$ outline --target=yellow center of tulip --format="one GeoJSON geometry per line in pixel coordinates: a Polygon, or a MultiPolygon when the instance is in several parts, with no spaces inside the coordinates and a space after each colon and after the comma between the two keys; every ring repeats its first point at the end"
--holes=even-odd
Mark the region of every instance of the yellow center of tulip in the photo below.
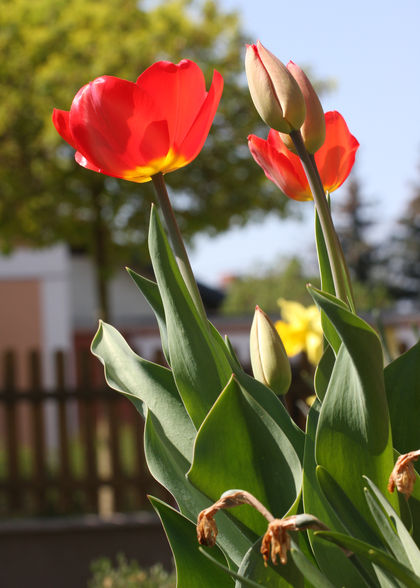
{"type": "Polygon", "coordinates": [[[128,170],[122,173],[121,177],[126,180],[138,183],[144,183],[150,181],[153,175],[155,175],[160,172],[164,174],[178,169],[188,164],[189,162],[185,157],[171,148],[166,155],[155,159],[148,162],[147,165],[141,166],[137,166],[136,168],[128,170]]]}

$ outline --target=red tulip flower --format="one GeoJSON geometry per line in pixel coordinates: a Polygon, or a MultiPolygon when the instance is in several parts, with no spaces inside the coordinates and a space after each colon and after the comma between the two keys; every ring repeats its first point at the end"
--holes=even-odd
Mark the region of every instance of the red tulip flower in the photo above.
{"type": "MultiPolygon", "coordinates": [[[[267,178],[274,182],[289,198],[300,201],[311,200],[312,195],[300,158],[287,148],[277,131],[270,129],[268,139],[264,140],[253,135],[248,136],[249,148],[254,159],[263,169],[267,178]]],[[[359,143],[349,131],[344,118],[336,111],[325,112],[326,132],[325,142],[315,154],[315,159],[325,191],[332,192],[341,186],[348,176],[353,166],[359,143]]]]}
{"type": "Polygon", "coordinates": [[[141,74],[136,83],[110,76],[102,76],[82,87],[73,100],[70,111],[53,110],[53,122],[60,135],[76,150],[75,159],[82,166],[100,173],[136,182],[146,182],[159,172],[166,173],[184,167],[198,155],[206,139],[220,99],[223,87],[223,77],[215,70],[210,90],[206,91],[204,76],[200,68],[193,61],[183,60],[178,64],[162,61],[154,64],[141,74]]]}

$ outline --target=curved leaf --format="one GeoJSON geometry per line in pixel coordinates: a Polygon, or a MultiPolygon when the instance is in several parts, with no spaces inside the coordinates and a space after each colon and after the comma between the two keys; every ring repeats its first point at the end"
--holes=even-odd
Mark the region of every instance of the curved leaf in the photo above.
{"type": "MultiPolygon", "coordinates": [[[[388,401],[394,446],[402,454],[420,448],[420,341],[387,366],[384,372],[386,392],[388,401]]],[[[420,461],[413,464],[420,473],[420,461]]]]}
{"type": "MultiPolygon", "coordinates": [[[[315,447],[315,439],[320,408],[319,400],[315,400],[310,409],[307,420],[307,429],[305,439],[305,450],[303,468],[304,475],[303,482],[303,499],[305,512],[310,513],[318,518],[330,528],[344,533],[345,529],[333,508],[327,500],[321,488],[316,474],[315,447]]],[[[312,531],[308,531],[309,540],[317,562],[321,569],[333,584],[339,586],[344,576],[346,580],[346,588],[361,588],[368,585],[354,566],[336,545],[322,541],[316,537],[312,531]]]]}
{"type": "Polygon", "coordinates": [[[170,362],[167,338],[167,332],[165,316],[162,301],[158,287],[156,283],[140,275],[128,268],[126,268],[128,273],[151,307],[156,317],[160,334],[163,353],[169,366],[170,362]]]}
{"type": "MultiPolygon", "coordinates": [[[[145,452],[148,465],[152,474],[159,482],[165,486],[174,497],[182,513],[192,520],[196,520],[200,511],[210,506],[212,502],[208,497],[192,485],[185,475],[191,464],[187,462],[165,435],[159,422],[150,410],[146,418],[145,437],[145,452]]],[[[233,519],[224,511],[217,514],[217,523],[219,530],[217,543],[238,567],[244,555],[255,540],[255,535],[249,531],[246,533],[240,524],[233,519]]]]}
{"type": "Polygon", "coordinates": [[[378,528],[385,540],[397,559],[406,565],[412,568],[414,572],[420,576],[420,551],[407,529],[390,504],[372,481],[365,477],[368,487],[366,490],[366,498],[374,516],[378,528]]]}
{"type": "MultiPolygon", "coordinates": [[[[229,488],[240,488],[251,493],[278,517],[284,515],[292,505],[300,492],[302,472],[299,460],[293,447],[283,432],[271,417],[239,384],[233,376],[229,383],[212,408],[198,432],[194,449],[193,463],[187,478],[199,489],[215,501],[229,488]]],[[[230,514],[259,535],[266,531],[266,520],[248,504],[231,510],[230,514]]]]}
{"type": "MultiPolygon", "coordinates": [[[[345,308],[334,297],[311,288],[311,293],[317,305],[323,309],[334,325],[342,340],[342,344],[338,352],[327,391],[321,409],[316,440],[316,457],[318,464],[323,466],[338,483],[368,521],[371,515],[365,500],[361,476],[366,475],[382,489],[386,488],[389,474],[393,467],[393,452],[389,418],[383,376],[382,348],[378,337],[369,325],[345,308]]],[[[392,501],[398,513],[398,500],[393,496],[392,501]]]]}
{"type": "Polygon", "coordinates": [[[196,431],[180,398],[170,370],[141,358],[132,350],[118,331],[110,325],[101,322],[92,344],[92,353],[104,364],[106,380],[110,387],[123,394],[135,403],[139,400],[152,410],[159,422],[164,434],[188,463],[192,457],[192,449],[196,431]]]}
{"type": "MultiPolygon", "coordinates": [[[[169,541],[174,557],[177,575],[177,586],[184,588],[212,588],[216,586],[222,588],[232,588],[233,584],[232,580],[225,572],[215,565],[200,551],[197,539],[195,524],[178,512],[158,499],[150,497],[151,503],[161,520],[169,541]]],[[[226,565],[226,561],[220,550],[216,546],[212,548],[212,556],[222,563],[226,565]]]]}
{"type": "Polygon", "coordinates": [[[197,428],[204,418],[230,377],[232,371],[225,356],[213,341],[207,322],[203,322],[196,309],[181,275],[155,208],[152,207],[148,240],[150,254],[165,313],[170,360],[175,382],[187,410],[197,428]]]}
{"type": "Polygon", "coordinates": [[[403,565],[394,558],[383,551],[364,542],[349,536],[338,533],[327,531],[320,531],[315,534],[323,539],[334,542],[338,545],[368,559],[390,573],[403,583],[406,588],[420,588],[420,577],[415,575],[410,569],[403,565]]]}

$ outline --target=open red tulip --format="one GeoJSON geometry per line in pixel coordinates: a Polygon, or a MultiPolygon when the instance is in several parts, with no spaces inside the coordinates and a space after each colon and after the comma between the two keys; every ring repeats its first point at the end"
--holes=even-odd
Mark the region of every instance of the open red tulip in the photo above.
{"type": "MultiPolygon", "coordinates": [[[[248,136],[248,145],[254,159],[263,169],[267,178],[274,182],[288,197],[299,201],[312,200],[312,195],[300,158],[287,148],[277,131],[270,129],[267,141],[253,135],[248,136]]],[[[342,185],[352,169],[359,144],[355,137],[350,133],[343,117],[336,111],[325,112],[326,131],[325,142],[315,154],[315,159],[325,191],[332,192],[342,185]]]]}
{"type": "Polygon", "coordinates": [[[178,64],[162,61],[155,63],[139,76],[136,83],[110,76],[102,76],[82,87],[73,100],[70,111],[53,110],[53,122],[60,135],[76,150],[75,159],[81,166],[108,175],[136,182],[147,182],[158,172],[166,173],[184,167],[198,155],[206,139],[220,99],[223,87],[223,77],[215,70],[210,90],[206,91],[204,76],[198,65],[189,60],[183,60],[178,64]]]}

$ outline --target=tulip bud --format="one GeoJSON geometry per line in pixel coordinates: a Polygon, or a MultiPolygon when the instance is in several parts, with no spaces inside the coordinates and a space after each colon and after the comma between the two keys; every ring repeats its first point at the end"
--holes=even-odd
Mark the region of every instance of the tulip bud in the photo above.
{"type": "Polygon", "coordinates": [[[276,394],[281,395],[286,394],[290,386],[291,380],[291,367],[285,349],[278,333],[274,325],[267,315],[257,305],[251,329],[250,338],[250,352],[252,369],[255,378],[273,390],[276,394]]]}
{"type": "MultiPolygon", "coordinates": [[[[300,131],[306,148],[309,153],[314,153],[321,147],[325,140],[326,125],[324,112],[317,94],[308,78],[302,69],[291,61],[287,65],[288,72],[290,72],[298,84],[304,98],[306,109],[306,116],[300,131]]],[[[284,133],[280,133],[282,140],[291,151],[296,152],[293,143],[289,135],[284,133]]]]}
{"type": "Polygon", "coordinates": [[[245,65],[248,83],[252,99],[257,110],[264,122],[272,128],[283,133],[288,133],[301,127],[305,118],[305,102],[298,84],[292,75],[280,60],[279,60],[258,41],[256,45],[247,45],[245,65]]]}

